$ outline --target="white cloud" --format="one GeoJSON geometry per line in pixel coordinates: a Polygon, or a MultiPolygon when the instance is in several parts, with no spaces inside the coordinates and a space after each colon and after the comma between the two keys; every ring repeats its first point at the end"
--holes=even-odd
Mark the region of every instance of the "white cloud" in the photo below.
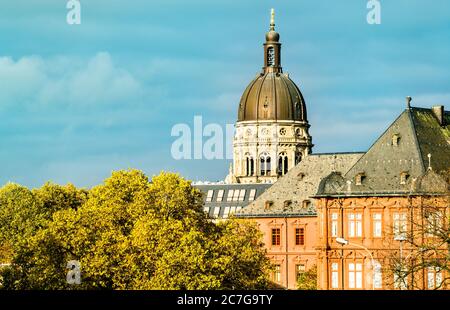
{"type": "Polygon", "coordinates": [[[114,64],[110,55],[104,52],[98,54],[86,61],[80,61],[79,59],[66,56],[53,59],[46,59],[36,56],[24,57],[16,61],[9,57],[0,57],[0,64],[0,106],[23,105],[27,106],[60,104],[81,105],[95,105],[124,103],[131,104],[143,98],[144,91],[139,80],[129,71],[114,64]]]}

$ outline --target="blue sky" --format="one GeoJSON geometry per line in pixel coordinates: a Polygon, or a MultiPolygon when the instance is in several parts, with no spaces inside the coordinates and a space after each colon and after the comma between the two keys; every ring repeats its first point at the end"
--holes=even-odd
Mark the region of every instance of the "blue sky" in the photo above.
{"type": "Polygon", "coordinates": [[[178,123],[192,124],[194,115],[203,115],[203,123],[234,123],[241,94],[249,82],[262,67],[262,44],[268,27],[270,7],[275,7],[277,29],[281,35],[283,68],[300,87],[306,100],[315,152],[365,151],[405,107],[405,95],[413,96],[413,105],[427,107],[436,104],[450,105],[450,2],[446,0],[382,0],[382,25],[369,25],[366,21],[366,0],[331,1],[327,0],[302,1],[158,0],[97,0],[81,1],[82,25],[67,25],[66,20],[66,0],[0,0],[0,184],[11,181],[34,187],[42,185],[46,180],[89,187],[100,182],[116,169],[139,168],[151,176],[162,170],[176,171],[189,179],[214,181],[223,179],[228,170],[229,160],[175,160],[171,158],[170,147],[175,138],[170,135],[172,126],[178,123]]]}

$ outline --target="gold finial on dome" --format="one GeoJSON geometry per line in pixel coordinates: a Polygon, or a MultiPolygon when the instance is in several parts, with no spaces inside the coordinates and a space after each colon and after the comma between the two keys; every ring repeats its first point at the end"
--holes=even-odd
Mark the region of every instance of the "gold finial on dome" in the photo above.
{"type": "Polygon", "coordinates": [[[273,7],[271,10],[271,17],[270,26],[270,30],[274,31],[275,29],[275,11],[273,7]]]}

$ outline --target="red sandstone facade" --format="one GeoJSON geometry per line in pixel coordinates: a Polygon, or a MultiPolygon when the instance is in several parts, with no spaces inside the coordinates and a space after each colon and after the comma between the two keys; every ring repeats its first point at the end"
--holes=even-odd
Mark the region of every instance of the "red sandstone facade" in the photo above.
{"type": "Polygon", "coordinates": [[[317,223],[315,215],[310,217],[289,217],[259,218],[255,219],[259,227],[263,234],[264,242],[267,250],[267,254],[273,264],[275,269],[271,276],[273,282],[289,289],[297,289],[297,278],[298,274],[307,270],[316,264],[316,253],[315,249],[317,240],[317,223]]]}
{"type": "MultiPolygon", "coordinates": [[[[439,213],[442,219],[448,219],[449,213],[449,197],[373,197],[321,198],[317,200],[318,210],[318,285],[319,289],[327,290],[342,289],[348,290],[411,289],[434,289],[440,285],[443,290],[449,286],[445,282],[450,275],[443,270],[438,270],[431,268],[420,268],[413,274],[407,275],[403,282],[393,274],[392,260],[397,258],[404,263],[405,268],[417,264],[417,260],[429,260],[436,259],[440,255],[448,255],[448,247],[444,244],[434,254],[429,251],[422,256],[417,255],[418,248],[401,239],[412,238],[417,245],[433,242],[433,236],[425,232],[423,228],[427,225],[427,219],[434,213],[439,213]],[[349,240],[349,244],[345,245],[339,244],[335,239],[339,237],[349,240]],[[375,264],[372,269],[372,256],[375,264]]],[[[449,225],[443,221],[439,225],[449,225]]]]}

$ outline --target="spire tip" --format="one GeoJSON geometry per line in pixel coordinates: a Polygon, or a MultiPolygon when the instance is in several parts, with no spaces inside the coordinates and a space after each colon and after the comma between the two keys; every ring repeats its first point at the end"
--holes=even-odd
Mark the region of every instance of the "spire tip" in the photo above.
{"type": "Polygon", "coordinates": [[[273,7],[271,10],[271,14],[270,29],[273,30],[274,30],[275,24],[275,11],[273,7]]]}

